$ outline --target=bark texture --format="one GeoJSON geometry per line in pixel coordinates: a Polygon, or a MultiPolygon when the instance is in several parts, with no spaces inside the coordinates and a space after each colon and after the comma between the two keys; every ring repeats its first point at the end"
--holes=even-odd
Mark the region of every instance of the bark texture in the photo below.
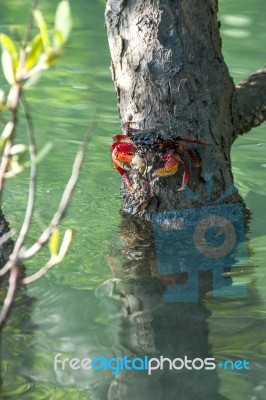
{"type": "Polygon", "coordinates": [[[246,80],[237,85],[235,96],[234,123],[234,135],[236,136],[243,133],[249,132],[252,128],[257,126],[261,124],[266,118],[266,66],[253,74],[246,80]]]}
{"type": "MultiPolygon", "coordinates": [[[[233,184],[230,155],[231,146],[237,135],[250,129],[265,118],[265,90],[261,89],[261,101],[254,102],[254,109],[250,109],[246,94],[252,99],[257,96],[255,87],[260,85],[261,74],[256,74],[236,88],[230,76],[221,51],[221,42],[217,17],[218,5],[216,0],[108,0],[106,6],[106,24],[111,55],[111,70],[116,89],[120,117],[122,125],[130,120],[135,123],[134,127],[141,129],[154,128],[158,127],[171,134],[207,142],[210,146],[192,145],[199,152],[202,163],[201,168],[195,168],[191,163],[189,188],[202,202],[217,201],[233,184]]],[[[177,190],[182,179],[182,166],[180,171],[172,176],[154,180],[150,185],[151,189],[149,206],[139,214],[169,210],[193,206],[195,202],[185,189],[182,193],[177,190]]],[[[124,211],[131,213],[139,212],[138,197],[124,187],[124,211]]],[[[239,195],[232,191],[231,195],[225,196],[228,202],[239,201],[239,195]]]]}

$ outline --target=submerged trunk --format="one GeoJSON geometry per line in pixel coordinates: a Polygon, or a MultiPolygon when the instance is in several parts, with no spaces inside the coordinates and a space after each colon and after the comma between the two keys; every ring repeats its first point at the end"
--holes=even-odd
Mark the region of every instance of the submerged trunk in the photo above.
{"type": "MultiPolygon", "coordinates": [[[[132,127],[142,130],[149,128],[157,128],[166,133],[164,138],[177,136],[206,142],[208,144],[183,143],[199,155],[202,167],[196,168],[187,153],[183,155],[189,164],[190,177],[187,190],[178,191],[181,185],[184,168],[180,161],[178,172],[170,176],[156,178],[148,171],[161,167],[163,162],[156,158],[148,158],[148,165],[155,160],[156,166],[150,166],[144,175],[139,174],[137,178],[140,183],[139,188],[132,192],[124,185],[123,191],[124,197],[123,210],[128,213],[147,215],[151,212],[193,207],[196,203],[217,202],[232,202],[239,201],[240,197],[233,186],[230,155],[231,146],[238,133],[238,128],[243,122],[237,106],[236,88],[230,76],[222,55],[216,0],[146,0],[108,0],[106,7],[106,23],[112,62],[111,69],[116,89],[120,116],[122,125],[132,121],[132,127]]],[[[130,168],[127,174],[131,177],[130,168]]]]}

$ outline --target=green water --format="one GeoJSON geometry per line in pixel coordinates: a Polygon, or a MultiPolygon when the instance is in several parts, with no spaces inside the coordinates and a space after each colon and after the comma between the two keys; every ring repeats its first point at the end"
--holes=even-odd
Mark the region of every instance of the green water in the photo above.
{"type": "MultiPolygon", "coordinates": [[[[104,23],[104,1],[73,1],[74,28],[71,40],[62,59],[27,95],[37,132],[39,148],[51,141],[52,149],[40,165],[35,218],[28,240],[29,244],[37,237],[56,209],[63,188],[68,179],[75,154],[93,118],[96,122],[77,188],[63,227],[72,227],[76,230],[75,240],[64,262],[52,270],[43,278],[20,293],[8,323],[2,333],[1,346],[1,381],[0,398],[33,400],[82,399],[202,399],[257,400],[266,399],[266,317],[265,238],[266,153],[265,124],[237,140],[232,153],[235,182],[253,214],[248,235],[250,252],[249,265],[243,278],[248,283],[248,296],[241,299],[216,300],[208,296],[204,303],[186,304],[163,303],[162,286],[152,271],[155,263],[145,246],[149,241],[149,226],[144,229],[127,221],[122,221],[119,212],[121,200],[119,194],[120,178],[113,170],[109,154],[110,137],[120,130],[113,84],[109,69],[110,61],[104,23]],[[61,352],[64,357],[114,357],[162,354],[171,358],[186,355],[201,357],[215,357],[218,361],[244,359],[250,362],[250,371],[219,369],[207,372],[197,371],[178,374],[161,371],[148,376],[140,371],[125,371],[115,376],[109,371],[54,370],[54,355],[61,352]]],[[[220,3],[224,54],[234,81],[238,82],[265,64],[265,2],[261,0],[224,1],[220,3]]],[[[19,229],[24,213],[27,195],[27,171],[20,178],[9,182],[6,187],[3,210],[12,227],[19,229]]],[[[20,0],[0,1],[0,31],[7,31],[9,25],[21,29],[27,13],[27,3],[20,0]]],[[[48,255],[46,250],[26,266],[29,274],[45,263],[48,255]]],[[[55,5],[53,1],[42,1],[41,6],[51,24],[55,5]]],[[[24,130],[23,123],[18,139],[23,140],[24,130]]]]}

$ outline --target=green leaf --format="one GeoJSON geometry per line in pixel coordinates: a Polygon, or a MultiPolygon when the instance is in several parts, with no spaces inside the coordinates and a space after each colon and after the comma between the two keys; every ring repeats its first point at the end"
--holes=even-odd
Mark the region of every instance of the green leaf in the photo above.
{"type": "Polygon", "coordinates": [[[18,56],[17,51],[15,45],[13,41],[8,35],[2,34],[0,36],[0,41],[2,49],[2,67],[4,75],[6,79],[10,85],[14,84],[15,80],[15,76],[18,65],[18,56]]]}
{"type": "Polygon", "coordinates": [[[41,71],[36,73],[26,80],[23,86],[23,89],[28,89],[37,84],[40,79],[42,74],[42,72],[41,71]]]}
{"type": "Polygon", "coordinates": [[[50,46],[49,36],[47,28],[43,15],[39,9],[35,9],[33,13],[35,20],[40,31],[41,38],[45,49],[50,46]]]}
{"type": "Polygon", "coordinates": [[[7,35],[5,34],[1,34],[0,37],[0,39],[2,50],[6,50],[11,54],[12,58],[16,59],[16,60],[18,64],[18,56],[15,44],[11,38],[7,35]]]}
{"type": "Polygon", "coordinates": [[[1,138],[2,139],[5,141],[10,138],[11,134],[12,135],[14,131],[14,122],[12,121],[8,121],[4,128],[2,133],[1,138]]]}
{"type": "Polygon", "coordinates": [[[5,126],[1,135],[0,140],[0,148],[2,149],[5,145],[8,140],[14,132],[14,123],[13,121],[9,121],[5,126]]]}
{"type": "Polygon", "coordinates": [[[0,111],[5,108],[5,93],[0,87],[0,111]]]}
{"type": "Polygon", "coordinates": [[[56,228],[52,234],[50,240],[49,245],[49,249],[52,257],[53,256],[57,256],[59,248],[60,234],[58,229],[56,228]]]}
{"type": "Polygon", "coordinates": [[[11,176],[17,175],[18,174],[24,170],[24,166],[23,163],[27,150],[27,146],[23,144],[17,144],[13,146],[12,147],[10,151],[9,170],[10,171],[12,172],[11,176]]]}
{"type": "Polygon", "coordinates": [[[48,68],[52,65],[59,56],[60,54],[57,52],[56,52],[54,48],[50,47],[48,49],[47,47],[46,53],[43,58],[43,64],[48,68]]]}
{"type": "Polygon", "coordinates": [[[10,85],[13,85],[15,82],[15,76],[14,65],[12,57],[9,51],[7,50],[3,50],[2,53],[2,59],[1,57],[2,67],[5,78],[10,85]]]}
{"type": "Polygon", "coordinates": [[[62,47],[62,46],[68,39],[69,38],[72,27],[72,20],[71,9],[68,1],[66,0],[62,0],[58,5],[55,16],[54,30],[55,28],[54,43],[55,47],[57,48],[57,46],[62,47]],[[60,32],[62,39],[62,44],[58,40],[58,33],[55,32],[60,32]]]}
{"type": "Polygon", "coordinates": [[[56,30],[54,30],[54,38],[53,36],[54,47],[57,51],[61,51],[59,50],[63,47],[64,43],[64,39],[60,31],[56,30]]]}
{"type": "Polygon", "coordinates": [[[51,150],[53,147],[53,143],[51,142],[47,142],[41,149],[38,153],[36,157],[36,163],[40,163],[46,156],[51,150]]]}
{"type": "Polygon", "coordinates": [[[10,155],[13,156],[18,156],[19,159],[21,159],[21,157],[25,154],[27,150],[27,146],[24,144],[15,144],[17,145],[13,145],[10,151],[10,155]]]}
{"type": "Polygon", "coordinates": [[[27,56],[25,66],[26,70],[30,70],[31,68],[35,66],[39,59],[43,50],[43,41],[40,33],[34,37],[34,38],[27,48],[27,56]]]}

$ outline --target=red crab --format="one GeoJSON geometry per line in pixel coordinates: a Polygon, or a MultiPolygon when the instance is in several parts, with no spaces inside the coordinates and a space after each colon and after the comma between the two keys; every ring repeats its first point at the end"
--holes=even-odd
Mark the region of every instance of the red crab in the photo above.
{"type": "Polygon", "coordinates": [[[200,167],[200,161],[195,151],[185,145],[182,142],[207,145],[205,142],[189,138],[184,138],[177,136],[167,135],[163,130],[151,129],[141,130],[130,128],[128,123],[124,125],[126,134],[116,134],[113,138],[113,142],[110,148],[115,169],[120,173],[125,183],[130,190],[134,191],[128,172],[133,169],[137,170],[142,176],[146,169],[146,162],[145,155],[148,153],[157,153],[160,159],[163,163],[163,166],[154,170],[153,174],[158,177],[165,177],[173,175],[178,171],[180,162],[183,166],[183,171],[182,186],[177,190],[182,191],[188,184],[190,175],[189,170],[189,166],[184,154],[187,154],[196,167],[200,167]]]}

